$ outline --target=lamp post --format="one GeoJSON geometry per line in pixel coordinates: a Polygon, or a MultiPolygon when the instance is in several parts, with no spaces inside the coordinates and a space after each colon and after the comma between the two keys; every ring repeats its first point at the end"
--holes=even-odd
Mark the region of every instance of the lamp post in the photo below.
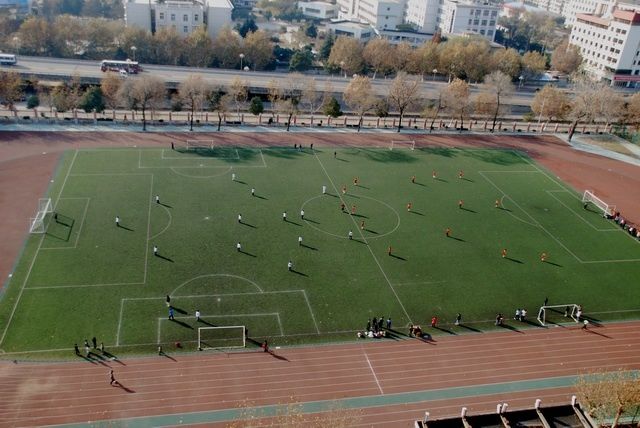
{"type": "Polygon", "coordinates": [[[240,53],[239,56],[241,64],[240,65],[240,69],[242,72],[243,68],[243,60],[245,56],[243,53],[240,53]]]}
{"type": "Polygon", "coordinates": [[[432,71],[433,75],[433,79],[435,82],[436,75],[438,71],[435,67],[432,71]]]}
{"type": "Polygon", "coordinates": [[[547,97],[543,98],[543,102],[542,103],[540,112],[538,120],[538,125],[540,125],[542,116],[543,115],[544,107],[546,102],[546,98],[547,97]]]}
{"type": "Polygon", "coordinates": [[[522,86],[524,80],[524,76],[522,75],[520,75],[518,79],[519,79],[519,84],[518,88],[520,89],[522,86]]]}
{"type": "Polygon", "coordinates": [[[130,48],[132,52],[133,60],[135,63],[136,59],[136,53],[137,47],[135,46],[131,46],[131,48],[130,48]]]}
{"type": "Polygon", "coordinates": [[[18,36],[14,36],[12,40],[13,40],[16,52],[16,55],[19,55],[20,43],[20,39],[18,36]]]}

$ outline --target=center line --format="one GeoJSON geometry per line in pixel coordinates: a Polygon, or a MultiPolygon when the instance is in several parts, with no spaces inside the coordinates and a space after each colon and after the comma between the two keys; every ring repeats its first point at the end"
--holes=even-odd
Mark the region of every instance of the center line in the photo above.
{"type": "Polygon", "coordinates": [[[376,374],[366,353],[365,351],[364,353],[365,357],[369,366],[373,376],[375,380],[379,390],[382,395],[384,395],[384,393],[376,374]]]}

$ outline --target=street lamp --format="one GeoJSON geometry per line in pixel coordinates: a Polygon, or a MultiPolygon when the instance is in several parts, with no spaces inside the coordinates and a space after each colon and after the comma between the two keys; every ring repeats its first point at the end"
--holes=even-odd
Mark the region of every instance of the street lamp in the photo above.
{"type": "Polygon", "coordinates": [[[13,40],[17,56],[18,54],[19,56],[20,43],[20,39],[18,36],[14,36],[12,40],[13,40]]]}
{"type": "Polygon", "coordinates": [[[438,71],[435,67],[432,71],[433,75],[433,79],[435,82],[436,75],[438,71]]]}
{"type": "Polygon", "coordinates": [[[245,56],[243,53],[240,53],[239,56],[241,62],[240,67],[241,72],[243,69],[243,60],[245,56]]]}
{"type": "Polygon", "coordinates": [[[519,84],[518,88],[520,89],[521,88],[523,83],[524,77],[523,75],[520,75],[518,79],[519,79],[519,84]]]}
{"type": "Polygon", "coordinates": [[[136,59],[136,53],[137,47],[135,46],[131,46],[131,48],[130,48],[132,52],[133,60],[135,63],[136,59]]]}

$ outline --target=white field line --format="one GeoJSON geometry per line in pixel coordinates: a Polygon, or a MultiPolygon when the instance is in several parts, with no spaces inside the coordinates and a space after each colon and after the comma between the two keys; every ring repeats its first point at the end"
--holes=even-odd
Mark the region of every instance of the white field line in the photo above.
{"type": "MultiPolygon", "coordinates": [[[[512,198],[484,174],[480,171],[479,174],[499,191],[507,197],[525,214],[535,223],[535,225],[541,229],[580,263],[583,264],[610,263],[618,263],[639,262],[640,259],[618,259],[596,260],[583,260],[574,253],[553,234],[550,232],[531,215],[525,210],[512,198]]],[[[555,181],[541,170],[537,171],[541,173],[552,181],[555,181]]],[[[564,191],[566,189],[559,185],[564,191]]]]}
{"type": "Polygon", "coordinates": [[[259,151],[262,161],[264,169],[268,167],[265,159],[264,156],[262,149],[260,149],[259,151]]]}
{"type": "Polygon", "coordinates": [[[602,229],[598,228],[585,219],[584,217],[577,213],[574,209],[567,205],[552,193],[569,193],[565,190],[557,190],[553,191],[545,190],[546,193],[557,201],[567,209],[572,212],[573,215],[581,220],[589,226],[596,231],[601,232],[617,232],[623,230],[619,228],[612,228],[602,229]]]}
{"type": "MultiPolygon", "coordinates": [[[[196,175],[186,174],[179,172],[176,168],[178,167],[169,167],[170,170],[177,175],[188,178],[203,179],[207,179],[214,178],[226,175],[230,170],[231,172],[233,168],[230,166],[224,170],[215,174],[203,175],[196,175]]],[[[187,167],[190,169],[196,169],[199,167],[187,167]]]]}
{"type": "Polygon", "coordinates": [[[223,156],[225,157],[220,156],[204,158],[200,159],[201,158],[192,158],[181,156],[165,156],[166,149],[161,149],[161,159],[164,160],[181,159],[179,160],[190,159],[196,159],[204,161],[211,160],[211,161],[220,160],[240,160],[238,149],[234,147],[235,156],[223,156]]]}
{"type": "MultiPolygon", "coordinates": [[[[228,318],[251,317],[267,317],[265,316],[275,317],[280,327],[280,336],[284,336],[283,328],[280,319],[279,312],[275,312],[271,313],[257,313],[235,314],[230,314],[226,315],[222,314],[216,315],[202,315],[199,317],[203,319],[212,318],[228,318]]],[[[171,321],[166,317],[157,317],[157,342],[158,344],[162,343],[161,338],[162,321],[171,321]]],[[[175,316],[174,319],[186,320],[191,319],[195,319],[195,316],[175,316]]],[[[133,346],[132,344],[127,346],[133,346]]]]}
{"type": "Polygon", "coordinates": [[[259,292],[263,292],[259,285],[253,281],[245,277],[240,276],[231,274],[203,274],[205,275],[200,275],[190,279],[177,286],[170,294],[172,295],[176,294],[178,290],[189,283],[198,279],[209,277],[228,277],[243,280],[249,283],[257,288],[259,292]]]}
{"type": "Polygon", "coordinates": [[[148,206],[147,231],[147,236],[145,248],[144,270],[142,283],[146,283],[148,267],[148,263],[149,243],[150,239],[151,217],[151,209],[153,202],[152,203],[153,191],[154,176],[155,175],[151,174],[151,180],[149,193],[148,200],[149,208],[148,206]]]}
{"type": "MultiPolygon", "coordinates": [[[[374,253],[357,223],[353,216],[350,217],[353,223],[361,238],[366,245],[369,251],[383,276],[406,316],[409,321],[412,322],[410,317],[407,311],[395,289],[374,253]]],[[[322,162],[319,158],[315,152],[314,157],[316,158],[328,179],[339,198],[341,202],[347,205],[343,198],[341,193],[337,187],[328,173],[322,162]]]]}
{"type": "Polygon", "coordinates": [[[86,200],[85,207],[81,221],[75,241],[74,245],[71,247],[41,247],[41,250],[61,250],[76,249],[78,244],[80,235],[83,227],[91,198],[85,197],[80,198],[61,198],[61,200],[72,199],[82,199],[86,200]]]}
{"type": "Polygon", "coordinates": [[[147,176],[152,174],[150,173],[108,173],[104,172],[106,173],[85,173],[71,174],[72,177],[95,176],[147,176]]]}
{"type": "Polygon", "coordinates": [[[379,390],[381,395],[384,395],[384,393],[376,374],[374,370],[366,352],[366,351],[363,350],[367,363],[374,378],[379,390]]]}
{"type": "Polygon", "coordinates": [[[307,295],[306,290],[302,289],[301,291],[307,304],[309,310],[317,333],[321,333],[320,332],[316,319],[315,315],[307,295]]]}
{"type": "Polygon", "coordinates": [[[121,283],[110,283],[88,284],[80,284],[62,285],[40,286],[36,286],[26,287],[26,289],[31,290],[52,290],[72,288],[77,288],[100,287],[112,286],[133,285],[144,285],[144,282],[135,282],[131,283],[127,282],[123,282],[121,283]]]}
{"type": "Polygon", "coordinates": [[[169,217],[169,221],[165,227],[164,229],[163,229],[158,233],[150,237],[149,240],[154,239],[161,235],[171,226],[172,222],[172,216],[170,210],[166,207],[164,205],[160,204],[162,208],[166,211],[169,217]]]}
{"type": "MultiPolygon", "coordinates": [[[[0,345],[2,344],[6,336],[6,334],[15,314],[18,305],[20,301],[33,268],[41,247],[44,240],[45,234],[42,234],[34,255],[24,279],[22,286],[13,307],[2,334],[0,337],[0,345]]],[[[57,197],[54,206],[54,210],[58,203],[66,185],[69,176],[78,154],[78,150],[76,150],[70,165],[57,197]]]]}
{"type": "Polygon", "coordinates": [[[120,308],[118,322],[116,334],[116,346],[120,346],[120,334],[123,316],[124,306],[125,299],[121,299],[121,303],[120,308]]]}
{"type": "Polygon", "coordinates": [[[444,280],[440,280],[438,281],[418,281],[412,282],[394,283],[394,286],[417,285],[426,284],[426,285],[446,283],[450,281],[444,280]]]}

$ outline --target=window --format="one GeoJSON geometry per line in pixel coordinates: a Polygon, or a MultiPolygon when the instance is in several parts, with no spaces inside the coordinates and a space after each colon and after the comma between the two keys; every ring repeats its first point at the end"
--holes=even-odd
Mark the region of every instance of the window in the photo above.
{"type": "Polygon", "coordinates": [[[390,7],[387,7],[387,11],[390,11],[390,7]]]}
{"type": "Polygon", "coordinates": [[[472,23],[472,19],[469,19],[468,21],[468,25],[471,25],[472,23]]]}
{"type": "Polygon", "coordinates": [[[489,36],[493,36],[494,30],[487,30],[487,35],[489,36]]]}
{"type": "Polygon", "coordinates": [[[160,12],[159,14],[159,18],[160,20],[164,20],[164,12],[160,12]]]}
{"type": "Polygon", "coordinates": [[[186,33],[188,33],[188,26],[184,26],[183,28],[183,32],[186,33]]]}
{"type": "Polygon", "coordinates": [[[485,34],[485,30],[483,29],[481,29],[480,32],[481,35],[484,35],[485,34]]]}
{"type": "Polygon", "coordinates": [[[484,10],[483,12],[483,16],[489,16],[489,10],[484,10]]]}
{"type": "Polygon", "coordinates": [[[175,14],[171,14],[171,21],[175,21],[176,19],[175,14]]]}
{"type": "Polygon", "coordinates": [[[486,26],[487,24],[487,20],[482,20],[481,23],[482,26],[486,26]]]}
{"type": "Polygon", "coordinates": [[[494,25],[495,27],[495,20],[491,20],[489,23],[489,25],[493,27],[494,25]]]}
{"type": "Polygon", "coordinates": [[[496,17],[497,15],[497,10],[496,12],[495,10],[491,12],[491,17],[496,17]]]}
{"type": "Polygon", "coordinates": [[[473,24],[476,25],[480,24],[479,23],[479,20],[478,19],[474,19],[474,20],[473,24]]]}
{"type": "Polygon", "coordinates": [[[185,14],[183,16],[183,22],[188,22],[188,16],[189,15],[185,14]]]}
{"type": "Polygon", "coordinates": [[[194,21],[197,22],[198,22],[199,18],[199,15],[198,14],[194,14],[194,21]]]}

